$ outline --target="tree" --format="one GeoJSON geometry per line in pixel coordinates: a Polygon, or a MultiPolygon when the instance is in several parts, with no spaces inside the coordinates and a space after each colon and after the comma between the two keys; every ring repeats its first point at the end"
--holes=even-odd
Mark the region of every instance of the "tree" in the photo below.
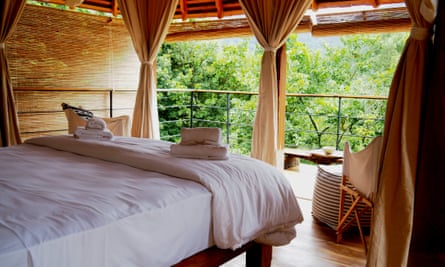
{"type": "MultiPolygon", "coordinates": [[[[363,148],[375,136],[383,133],[383,120],[386,102],[379,100],[365,100],[340,97],[341,95],[366,95],[387,96],[393,74],[407,34],[352,35],[340,37],[340,45],[336,46],[323,45],[323,49],[312,49],[297,39],[297,35],[291,35],[286,44],[288,54],[287,93],[324,94],[335,94],[339,97],[287,97],[286,145],[312,148],[327,145],[336,145],[341,148],[345,141],[349,141],[354,149],[363,148]],[[337,112],[341,105],[341,114],[337,112]]],[[[231,41],[214,41],[171,43],[163,45],[157,58],[158,88],[202,89],[228,91],[255,92],[258,88],[260,65],[262,49],[254,40],[248,38],[231,41]]],[[[230,136],[231,148],[242,153],[249,153],[252,127],[257,98],[255,95],[237,95],[202,93],[186,93],[176,94],[170,93],[165,98],[161,93],[159,98],[160,108],[161,134],[177,142],[180,128],[192,125],[189,115],[193,114],[193,126],[214,126],[221,127],[225,136],[230,136]]]]}
{"type": "MultiPolygon", "coordinates": [[[[158,88],[172,88],[195,89],[247,92],[257,91],[259,76],[260,49],[252,49],[252,42],[248,39],[237,39],[229,45],[214,41],[163,44],[157,58],[158,88]]],[[[175,141],[179,140],[179,131],[181,127],[196,127],[201,126],[222,128],[225,136],[230,136],[232,148],[239,153],[248,153],[250,149],[252,113],[245,110],[245,106],[255,106],[257,101],[246,95],[235,98],[225,94],[199,93],[190,91],[175,95],[171,93],[162,93],[159,97],[159,113],[161,125],[161,134],[166,140],[175,141]],[[227,114],[227,105],[231,111],[227,114]],[[192,112],[193,120],[189,119],[192,112]],[[230,117],[230,123],[226,123],[230,117]]]]}
{"type": "MultiPolygon", "coordinates": [[[[366,96],[387,96],[393,74],[407,35],[407,33],[395,34],[353,35],[340,38],[341,45],[335,46],[324,45],[323,50],[311,50],[297,40],[297,35],[292,35],[287,42],[289,59],[288,70],[288,92],[298,93],[366,96]]],[[[297,146],[318,147],[325,145],[335,145],[342,148],[344,141],[349,141],[354,149],[363,148],[374,136],[382,134],[385,103],[380,100],[363,100],[344,98],[328,98],[324,97],[304,98],[295,98],[288,98],[286,143],[297,146]],[[341,105],[341,114],[337,113],[339,105],[341,105]]]]}

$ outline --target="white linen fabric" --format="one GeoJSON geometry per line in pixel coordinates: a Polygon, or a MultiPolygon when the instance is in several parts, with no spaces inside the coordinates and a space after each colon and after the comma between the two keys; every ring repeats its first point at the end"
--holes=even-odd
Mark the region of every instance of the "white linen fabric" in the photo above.
{"type": "Polygon", "coordinates": [[[138,88],[135,100],[132,122],[132,136],[160,139],[159,121],[157,99],[157,83],[155,62],[156,56],[168,32],[169,27],[173,19],[176,8],[178,4],[178,0],[151,1],[127,0],[118,0],[117,3],[126,27],[131,37],[136,52],[141,63],[138,88]]]}
{"type": "Polygon", "coordinates": [[[87,139],[106,140],[110,140],[114,138],[112,132],[107,129],[103,130],[95,129],[86,129],[82,127],[78,127],[74,133],[74,137],[82,139],[87,139]]]}
{"type": "Polygon", "coordinates": [[[173,156],[177,157],[188,158],[204,159],[213,160],[224,160],[228,159],[229,153],[228,145],[191,145],[171,144],[170,148],[170,152],[173,156]]]}
{"type": "Polygon", "coordinates": [[[240,0],[239,2],[251,28],[258,42],[264,49],[261,64],[258,101],[253,130],[252,135],[252,143],[251,156],[264,161],[278,168],[282,169],[282,155],[281,151],[284,147],[284,140],[286,92],[286,64],[285,49],[277,53],[285,44],[287,38],[296,28],[312,1],[308,0],[270,0],[266,1],[248,0],[240,0]]]}
{"type": "Polygon", "coordinates": [[[426,86],[428,79],[424,74],[430,71],[428,65],[433,62],[428,59],[432,47],[431,38],[434,31],[434,12],[424,12],[422,3],[431,8],[433,7],[430,0],[405,0],[406,6],[411,18],[412,26],[410,35],[400,56],[399,62],[394,74],[389,93],[385,114],[379,179],[369,245],[369,251],[367,259],[368,266],[407,266],[411,265],[408,260],[413,228],[413,220],[416,198],[416,184],[421,184],[421,181],[416,181],[416,177],[419,173],[419,149],[422,145],[420,141],[422,136],[430,137],[431,133],[424,129],[422,114],[424,112],[423,101],[426,94],[426,86]]]}
{"type": "Polygon", "coordinates": [[[198,182],[204,185],[213,194],[212,209],[213,232],[215,244],[220,248],[228,248],[235,249],[252,240],[271,245],[281,245],[289,243],[295,236],[295,225],[303,221],[303,216],[291,186],[282,173],[269,164],[246,156],[231,154],[229,160],[219,161],[197,160],[173,157],[168,151],[172,143],[152,139],[132,138],[119,137],[109,142],[102,142],[94,140],[81,140],[66,136],[56,136],[54,137],[41,137],[27,140],[27,143],[48,146],[53,148],[98,158],[109,161],[122,163],[139,168],[158,172],[198,182]]]}
{"type": "Polygon", "coordinates": [[[85,129],[90,129],[105,130],[106,128],[106,124],[104,120],[100,118],[94,117],[92,118],[87,120],[87,125],[86,123],[85,129]]]}
{"type": "Polygon", "coordinates": [[[0,266],[66,267],[129,266],[169,266],[208,247],[213,245],[211,226],[211,209],[212,195],[207,189],[198,183],[107,161],[82,156],[45,147],[26,144],[0,149],[0,266]]]}
{"type": "Polygon", "coordinates": [[[79,127],[75,130],[74,135],[74,137],[79,138],[95,139],[100,140],[109,140],[113,139],[113,133],[108,129],[104,120],[100,118],[99,118],[94,117],[87,120],[86,125],[85,127],[79,127]]]}
{"type": "Polygon", "coordinates": [[[198,127],[196,128],[181,128],[181,138],[180,145],[221,145],[221,129],[214,127],[198,127]]]}
{"type": "Polygon", "coordinates": [[[374,201],[375,194],[377,190],[377,185],[382,145],[383,136],[378,136],[369,143],[367,147],[360,151],[353,153],[351,150],[348,142],[345,143],[344,150],[343,175],[346,175],[351,184],[362,194],[368,198],[374,201]]]}

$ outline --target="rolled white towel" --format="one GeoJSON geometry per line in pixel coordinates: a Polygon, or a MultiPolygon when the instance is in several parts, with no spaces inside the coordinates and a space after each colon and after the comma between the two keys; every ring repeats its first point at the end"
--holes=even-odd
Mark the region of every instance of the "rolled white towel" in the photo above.
{"type": "Polygon", "coordinates": [[[112,133],[112,132],[107,129],[103,130],[95,129],[87,129],[82,127],[78,127],[74,133],[74,137],[76,138],[85,139],[104,140],[112,140],[114,137],[112,133]]]}
{"type": "Polygon", "coordinates": [[[180,144],[183,145],[221,145],[221,129],[214,127],[199,127],[195,128],[181,128],[181,139],[180,144]]]}
{"type": "Polygon", "coordinates": [[[224,160],[228,159],[229,155],[229,150],[228,145],[190,145],[172,144],[170,147],[170,153],[174,156],[184,158],[204,159],[215,160],[224,160]]]}

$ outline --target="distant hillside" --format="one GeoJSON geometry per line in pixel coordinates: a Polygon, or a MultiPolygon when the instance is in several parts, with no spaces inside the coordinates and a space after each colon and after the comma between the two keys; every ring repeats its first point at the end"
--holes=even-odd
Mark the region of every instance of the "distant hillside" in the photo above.
{"type": "Polygon", "coordinates": [[[306,44],[308,48],[317,49],[322,49],[324,44],[326,44],[332,47],[343,45],[342,44],[339,36],[325,37],[314,37],[309,33],[301,33],[297,35],[298,37],[298,41],[299,41],[306,44]]]}

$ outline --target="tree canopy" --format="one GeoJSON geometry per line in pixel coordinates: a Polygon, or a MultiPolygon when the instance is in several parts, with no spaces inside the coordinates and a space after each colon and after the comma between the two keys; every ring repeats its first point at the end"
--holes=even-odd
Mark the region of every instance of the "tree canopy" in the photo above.
{"type": "MultiPolygon", "coordinates": [[[[369,100],[350,98],[341,96],[387,96],[395,69],[408,34],[404,33],[390,33],[392,34],[353,35],[336,38],[336,45],[327,42],[317,49],[307,43],[299,42],[297,34],[292,34],[285,44],[288,54],[287,75],[287,93],[291,94],[287,99],[286,122],[286,146],[313,148],[328,145],[333,145],[341,148],[345,141],[349,141],[354,149],[361,149],[375,136],[382,134],[386,101],[373,99],[369,100]],[[301,97],[293,94],[333,94],[338,97],[301,97]]],[[[223,128],[224,132],[230,139],[231,147],[242,153],[248,153],[250,149],[250,141],[257,96],[261,58],[263,51],[253,37],[229,40],[185,42],[163,44],[157,58],[158,88],[173,89],[199,89],[224,91],[253,92],[253,94],[224,94],[198,93],[191,95],[175,94],[160,98],[160,121],[166,123],[161,126],[161,135],[176,141],[180,127],[189,127],[193,118],[193,126],[215,126],[223,128]]]]}

